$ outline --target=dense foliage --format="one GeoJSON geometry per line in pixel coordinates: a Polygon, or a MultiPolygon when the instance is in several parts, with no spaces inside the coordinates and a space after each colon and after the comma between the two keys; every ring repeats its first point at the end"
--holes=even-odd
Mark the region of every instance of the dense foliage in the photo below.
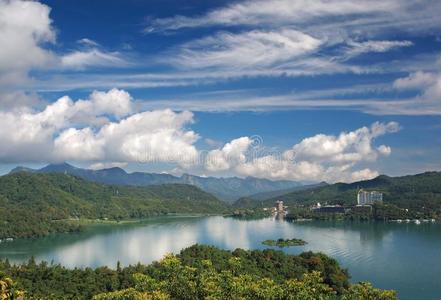
{"type": "Polygon", "coordinates": [[[261,243],[268,246],[276,246],[281,248],[285,247],[298,246],[306,245],[308,243],[307,242],[301,239],[291,238],[293,239],[284,239],[280,238],[276,240],[266,240],[261,243]]]}
{"type": "MultiPolygon", "coordinates": [[[[219,282],[229,276],[234,282],[238,281],[246,285],[260,282],[262,289],[266,285],[275,287],[290,284],[294,286],[296,282],[302,282],[305,274],[315,274],[315,281],[333,293],[343,293],[349,286],[347,272],[339,267],[338,263],[324,254],[307,252],[297,256],[270,249],[249,251],[238,249],[234,251],[221,250],[211,246],[195,245],[181,251],[178,256],[168,256],[176,269],[170,272],[170,265],[158,262],[147,265],[140,264],[123,268],[119,267],[115,270],[106,267],[78,269],[68,269],[58,265],[50,265],[46,263],[36,263],[33,259],[22,265],[12,265],[7,261],[0,261],[0,271],[16,282],[19,289],[25,291],[27,299],[91,299],[94,295],[128,289],[135,288],[137,283],[135,274],[143,274],[154,287],[165,285],[158,290],[173,297],[178,293],[191,295],[203,293],[201,284],[197,288],[193,285],[203,278],[214,288],[219,282]],[[194,282],[187,280],[189,275],[194,282]]],[[[217,290],[216,293],[228,292],[217,290]]]]}
{"type": "Polygon", "coordinates": [[[142,299],[180,299],[184,300],[203,299],[250,299],[254,300],[281,299],[303,300],[308,299],[330,299],[335,293],[330,287],[324,284],[319,272],[308,273],[304,274],[301,280],[291,279],[278,283],[271,279],[242,273],[234,269],[241,266],[241,259],[230,259],[231,270],[226,270],[219,272],[215,270],[209,260],[204,261],[204,267],[200,269],[184,266],[179,258],[172,256],[167,256],[161,262],[160,281],[147,276],[139,274],[135,274],[135,287],[116,292],[99,294],[92,299],[97,300],[142,299]]]}
{"type": "MultiPolygon", "coordinates": [[[[346,206],[352,206],[356,204],[357,194],[358,189],[362,188],[368,190],[377,190],[383,193],[384,206],[377,206],[378,210],[374,212],[374,218],[383,219],[388,219],[387,215],[396,215],[396,218],[441,218],[441,172],[426,172],[426,173],[409,176],[397,177],[389,177],[383,175],[371,180],[362,181],[349,184],[340,183],[309,189],[292,192],[276,198],[272,198],[258,203],[259,207],[268,207],[273,206],[276,200],[283,200],[290,208],[301,205],[308,206],[318,202],[332,204],[338,204],[346,206]],[[408,212],[404,211],[408,208],[408,212]]],[[[249,201],[242,201],[242,207],[249,207],[254,204],[249,201]]]]}
{"type": "MultiPolygon", "coordinates": [[[[333,300],[338,299],[335,292],[323,282],[320,272],[315,271],[303,274],[302,279],[288,279],[280,284],[269,278],[263,278],[259,276],[253,276],[233,270],[216,271],[209,260],[204,261],[204,269],[199,269],[183,266],[179,258],[172,256],[167,256],[160,263],[163,267],[161,271],[161,281],[156,280],[151,277],[140,274],[134,274],[134,287],[114,292],[104,293],[95,296],[92,300],[137,300],[154,299],[158,300],[173,299],[205,299],[222,300],[226,299],[259,300],[333,300]]],[[[341,300],[397,300],[395,291],[375,289],[370,283],[358,283],[343,291],[341,300]]],[[[240,266],[242,261],[231,259],[230,264],[234,266],[240,266]]]]}
{"type": "Polygon", "coordinates": [[[177,184],[163,185],[144,187],[106,185],[90,182],[78,177],[57,173],[48,174],[21,172],[0,177],[0,239],[11,237],[30,237],[43,236],[53,232],[64,232],[75,231],[79,229],[79,223],[74,221],[80,218],[122,220],[120,219],[141,218],[156,215],[172,213],[222,213],[228,209],[225,204],[211,195],[193,186],[177,184]]]}
{"type": "Polygon", "coordinates": [[[227,217],[231,217],[239,219],[248,219],[246,220],[253,219],[259,219],[269,217],[271,216],[271,211],[269,210],[264,210],[261,208],[257,208],[253,209],[238,209],[234,210],[231,214],[227,215],[227,217]]]}

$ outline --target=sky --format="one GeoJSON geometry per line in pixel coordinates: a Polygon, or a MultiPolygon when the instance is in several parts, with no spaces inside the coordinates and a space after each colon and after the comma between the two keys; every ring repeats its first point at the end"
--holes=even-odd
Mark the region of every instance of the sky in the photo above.
{"type": "Polygon", "coordinates": [[[68,162],[76,166],[95,169],[121,167],[128,171],[163,172],[177,175],[188,173],[204,176],[251,176],[276,180],[347,182],[372,178],[381,174],[397,176],[441,169],[441,18],[441,2],[413,0],[247,0],[225,1],[180,0],[36,1],[0,0],[0,175],[17,166],[41,167],[49,163],[68,162]]]}

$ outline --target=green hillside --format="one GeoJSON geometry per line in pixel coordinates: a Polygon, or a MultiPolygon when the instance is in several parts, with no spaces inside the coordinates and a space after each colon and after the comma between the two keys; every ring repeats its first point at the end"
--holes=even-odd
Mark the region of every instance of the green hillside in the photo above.
{"type": "Polygon", "coordinates": [[[87,181],[81,178],[69,175],[51,173],[45,174],[24,172],[20,172],[0,177],[0,238],[13,237],[28,237],[43,236],[53,232],[66,232],[78,230],[78,222],[69,222],[65,220],[79,218],[121,220],[122,219],[139,218],[170,213],[221,213],[229,209],[225,204],[213,196],[193,186],[180,184],[173,184],[142,187],[107,185],[87,181]]]}
{"type": "MultiPolygon", "coordinates": [[[[322,203],[346,205],[356,205],[357,189],[362,188],[368,190],[377,190],[384,193],[383,199],[385,204],[392,204],[402,208],[412,209],[416,211],[441,214],[441,172],[427,172],[421,174],[398,177],[379,176],[371,180],[355,182],[350,184],[340,183],[304,190],[296,191],[273,198],[258,202],[258,206],[273,206],[276,200],[283,200],[287,206],[297,204],[310,205],[318,202],[322,203]]],[[[244,207],[250,206],[254,203],[243,198],[243,201],[235,204],[244,207]]]]}

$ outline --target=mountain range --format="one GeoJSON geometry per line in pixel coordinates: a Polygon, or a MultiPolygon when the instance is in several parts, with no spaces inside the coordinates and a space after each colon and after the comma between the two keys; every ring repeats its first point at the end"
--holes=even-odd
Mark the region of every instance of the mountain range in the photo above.
{"type": "Polygon", "coordinates": [[[226,177],[222,178],[212,177],[204,177],[187,174],[178,177],[168,174],[147,173],[141,172],[128,173],[119,167],[97,170],[85,169],[75,167],[67,163],[51,164],[40,169],[33,169],[22,167],[18,167],[12,170],[11,173],[21,172],[48,173],[62,173],[69,174],[81,177],[91,181],[107,184],[127,185],[138,186],[148,186],[162,184],[186,184],[193,185],[209,193],[226,202],[231,203],[242,197],[253,195],[260,193],[272,192],[301,187],[302,183],[293,181],[283,180],[274,181],[252,177],[241,178],[237,177],[226,177]]]}

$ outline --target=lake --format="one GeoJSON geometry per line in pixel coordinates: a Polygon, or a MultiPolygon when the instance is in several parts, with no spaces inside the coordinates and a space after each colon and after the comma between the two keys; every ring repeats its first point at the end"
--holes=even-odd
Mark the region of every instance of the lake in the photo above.
{"type": "Polygon", "coordinates": [[[377,287],[397,290],[401,299],[440,299],[441,291],[441,224],[437,223],[432,224],[362,223],[318,221],[295,223],[270,219],[244,221],[230,218],[216,217],[161,217],[135,224],[113,225],[94,225],[77,234],[61,234],[39,239],[18,240],[0,243],[0,258],[8,258],[14,262],[26,261],[33,256],[38,260],[52,261],[68,267],[95,267],[105,265],[115,267],[118,260],[124,265],[140,262],[146,264],[159,259],[167,252],[178,253],[181,249],[196,243],[213,245],[227,249],[243,248],[248,249],[262,249],[268,248],[260,243],[264,240],[282,238],[301,238],[309,243],[305,246],[286,248],[282,251],[293,254],[309,250],[323,252],[338,260],[342,266],[349,269],[353,282],[362,281],[370,281],[377,287]]]}

